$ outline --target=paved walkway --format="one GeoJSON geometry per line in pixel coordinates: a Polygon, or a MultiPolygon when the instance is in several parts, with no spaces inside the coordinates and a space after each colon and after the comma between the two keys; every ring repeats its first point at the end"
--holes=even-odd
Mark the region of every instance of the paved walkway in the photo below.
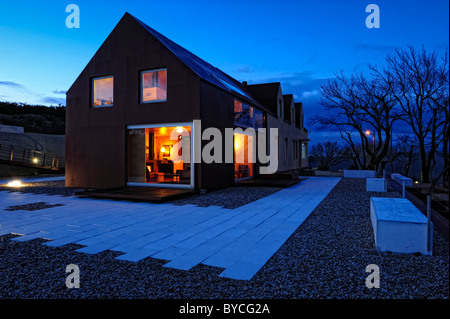
{"type": "Polygon", "coordinates": [[[0,236],[13,233],[23,235],[12,240],[25,241],[37,238],[51,239],[43,245],[56,247],[74,243],[86,246],[76,251],[93,254],[107,250],[123,252],[117,259],[136,262],[149,256],[170,261],[163,266],[184,270],[188,270],[200,263],[225,268],[220,276],[242,280],[250,280],[302,223],[340,180],[336,177],[310,177],[302,182],[244,206],[232,210],[216,206],[202,207],[191,205],[156,204],[69,197],[13,192],[0,192],[0,236]],[[29,203],[43,202],[65,205],[32,211],[5,211],[8,206],[28,204],[29,203]]]}

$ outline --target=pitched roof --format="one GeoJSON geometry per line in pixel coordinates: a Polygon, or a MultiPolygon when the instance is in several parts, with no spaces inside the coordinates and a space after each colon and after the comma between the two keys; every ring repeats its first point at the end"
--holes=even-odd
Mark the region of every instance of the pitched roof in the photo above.
{"type": "Polygon", "coordinates": [[[293,94],[285,94],[284,96],[283,94],[284,108],[284,119],[287,121],[292,121],[291,110],[291,106],[293,102],[293,94]]]}
{"type": "Polygon", "coordinates": [[[280,82],[274,82],[272,83],[267,83],[255,84],[247,85],[246,88],[262,103],[269,108],[270,112],[277,116],[278,110],[278,95],[281,86],[280,82]]]}
{"type": "Polygon", "coordinates": [[[268,109],[257,100],[256,100],[243,84],[233,78],[217,68],[166,37],[135,17],[128,13],[124,14],[129,15],[145,28],[153,36],[176,56],[188,67],[202,79],[207,82],[235,95],[238,94],[239,97],[265,110],[268,109]]]}

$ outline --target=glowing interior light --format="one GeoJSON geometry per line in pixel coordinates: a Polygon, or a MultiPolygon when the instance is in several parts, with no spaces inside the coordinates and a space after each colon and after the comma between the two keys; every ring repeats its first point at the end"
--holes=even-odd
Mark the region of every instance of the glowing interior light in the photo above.
{"type": "Polygon", "coordinates": [[[38,163],[38,158],[33,158],[33,163],[38,163]]]}
{"type": "Polygon", "coordinates": [[[161,148],[161,153],[165,153],[166,151],[164,147],[161,148]]]}
{"type": "Polygon", "coordinates": [[[6,184],[6,186],[11,187],[21,187],[26,185],[22,184],[20,180],[14,180],[6,184]]]}
{"type": "Polygon", "coordinates": [[[178,133],[182,133],[183,131],[183,127],[178,126],[176,129],[177,134],[178,133]]]}

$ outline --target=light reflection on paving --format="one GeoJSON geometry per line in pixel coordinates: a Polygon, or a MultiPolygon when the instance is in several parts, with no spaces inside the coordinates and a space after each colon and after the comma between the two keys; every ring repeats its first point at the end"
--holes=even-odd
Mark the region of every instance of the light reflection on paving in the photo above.
{"type": "Polygon", "coordinates": [[[73,243],[85,246],[76,251],[93,254],[108,250],[123,252],[117,259],[135,262],[148,257],[169,260],[164,266],[177,269],[188,270],[201,263],[226,269],[219,276],[247,281],[254,276],[302,223],[341,179],[337,177],[310,177],[295,185],[248,204],[235,209],[226,209],[218,206],[202,207],[191,205],[156,204],[68,197],[12,192],[0,192],[0,236],[13,233],[23,235],[12,240],[25,241],[37,238],[51,239],[43,245],[55,247],[73,243]],[[38,202],[65,205],[38,210],[4,211],[9,206],[20,205],[38,202]]]}

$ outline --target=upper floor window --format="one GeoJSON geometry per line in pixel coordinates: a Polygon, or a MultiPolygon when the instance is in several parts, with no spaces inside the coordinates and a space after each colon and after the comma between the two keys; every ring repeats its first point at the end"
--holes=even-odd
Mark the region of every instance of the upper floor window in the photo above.
{"type": "Polygon", "coordinates": [[[167,98],[167,69],[157,69],[159,70],[143,71],[141,73],[141,103],[145,103],[161,101],[165,101],[167,98]]]}
{"type": "Polygon", "coordinates": [[[239,126],[248,127],[252,127],[256,129],[263,128],[265,124],[264,121],[265,121],[264,114],[262,111],[247,104],[235,99],[234,102],[234,121],[235,125],[239,126]]]}
{"type": "Polygon", "coordinates": [[[113,106],[113,92],[114,76],[106,76],[104,77],[92,78],[92,107],[102,107],[113,106]]]}
{"type": "Polygon", "coordinates": [[[239,124],[248,127],[248,126],[253,127],[254,120],[253,115],[253,107],[247,104],[237,100],[234,100],[234,120],[235,124],[239,124]]]}

